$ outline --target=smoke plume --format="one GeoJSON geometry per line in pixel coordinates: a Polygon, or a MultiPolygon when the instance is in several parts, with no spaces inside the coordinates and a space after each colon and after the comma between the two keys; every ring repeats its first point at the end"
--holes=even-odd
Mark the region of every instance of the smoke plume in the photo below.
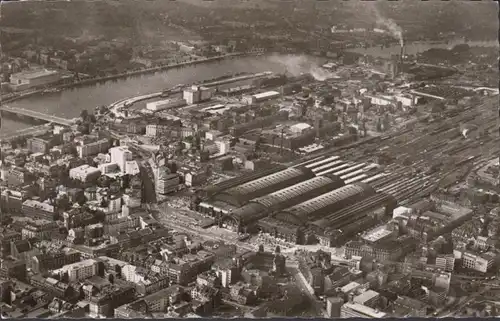
{"type": "Polygon", "coordinates": [[[372,7],[376,17],[376,22],[378,25],[385,26],[393,36],[395,38],[400,41],[399,42],[401,47],[405,46],[404,45],[403,31],[401,27],[396,24],[392,19],[386,18],[382,16],[376,7],[372,7]]]}
{"type": "Polygon", "coordinates": [[[330,78],[334,77],[334,74],[324,69],[320,68],[319,64],[313,59],[306,56],[297,56],[293,55],[287,56],[281,56],[277,55],[275,56],[271,56],[270,59],[272,61],[282,65],[286,68],[287,73],[291,74],[293,76],[299,76],[305,74],[309,74],[314,77],[318,81],[323,81],[330,78]]]}

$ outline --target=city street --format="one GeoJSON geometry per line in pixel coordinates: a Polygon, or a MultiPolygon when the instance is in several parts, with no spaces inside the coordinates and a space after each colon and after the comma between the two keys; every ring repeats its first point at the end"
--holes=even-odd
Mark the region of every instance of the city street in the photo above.
{"type": "Polygon", "coordinates": [[[296,285],[301,289],[302,293],[307,296],[309,302],[314,309],[317,316],[327,317],[326,311],[324,308],[323,302],[316,297],[311,291],[310,285],[306,284],[306,280],[301,276],[297,268],[290,268],[289,266],[288,270],[294,275],[296,285]]]}

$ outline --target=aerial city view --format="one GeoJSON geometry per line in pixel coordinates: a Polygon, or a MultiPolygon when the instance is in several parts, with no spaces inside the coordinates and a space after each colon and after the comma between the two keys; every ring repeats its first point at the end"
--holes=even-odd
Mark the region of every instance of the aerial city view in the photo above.
{"type": "Polygon", "coordinates": [[[303,317],[307,318],[500,317],[500,143],[498,3],[494,1],[220,0],[90,0],[34,1],[1,1],[0,8],[0,146],[0,311],[2,318],[221,318],[303,317]]]}

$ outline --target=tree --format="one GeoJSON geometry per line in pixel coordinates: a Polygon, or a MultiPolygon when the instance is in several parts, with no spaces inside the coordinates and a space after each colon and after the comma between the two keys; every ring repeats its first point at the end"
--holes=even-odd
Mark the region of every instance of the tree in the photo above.
{"type": "Polygon", "coordinates": [[[101,114],[105,114],[108,110],[106,106],[103,105],[99,107],[99,113],[101,114]]]}
{"type": "Polygon", "coordinates": [[[57,196],[57,194],[55,190],[51,190],[48,194],[47,197],[52,205],[55,204],[55,200],[57,196]]]}
{"type": "Polygon", "coordinates": [[[107,207],[109,204],[109,202],[105,199],[103,198],[100,205],[102,207],[107,207]]]}
{"type": "Polygon", "coordinates": [[[264,251],[264,245],[260,244],[259,245],[258,252],[261,253],[265,252],[264,251]]]}
{"type": "Polygon", "coordinates": [[[174,174],[177,172],[177,165],[175,161],[171,162],[168,165],[168,167],[171,173],[174,174]]]}
{"type": "Polygon", "coordinates": [[[259,136],[256,141],[254,147],[254,151],[257,152],[261,150],[261,146],[264,140],[263,139],[261,136],[259,136]]]}
{"type": "Polygon", "coordinates": [[[84,110],[81,111],[80,116],[84,122],[85,121],[86,121],[89,116],[89,112],[88,111],[84,109],[84,110]]]}
{"type": "Polygon", "coordinates": [[[88,121],[91,123],[95,124],[97,121],[97,120],[94,114],[90,114],[88,117],[88,121]]]}
{"type": "Polygon", "coordinates": [[[199,134],[196,134],[195,136],[194,145],[197,150],[199,150],[201,147],[201,139],[199,134]]]}
{"type": "Polygon", "coordinates": [[[177,145],[176,152],[179,156],[181,154],[184,148],[184,143],[181,141],[179,141],[177,145]]]}
{"type": "Polygon", "coordinates": [[[122,188],[126,189],[130,187],[130,183],[131,179],[130,180],[130,175],[126,174],[121,177],[121,182],[122,188]]]}
{"type": "Polygon", "coordinates": [[[235,137],[231,139],[230,143],[230,147],[234,147],[239,141],[239,138],[235,137]]]}
{"type": "Polygon", "coordinates": [[[84,124],[78,126],[77,129],[80,132],[85,135],[89,134],[90,130],[88,123],[84,123],[84,124]]]}
{"type": "Polygon", "coordinates": [[[382,125],[381,120],[379,117],[377,121],[376,128],[377,132],[381,132],[382,130],[382,125]]]}
{"type": "Polygon", "coordinates": [[[56,199],[55,207],[61,212],[64,211],[68,209],[70,204],[69,198],[67,194],[64,194],[60,196],[56,199]]]}
{"type": "Polygon", "coordinates": [[[84,193],[78,193],[76,197],[76,203],[77,203],[81,206],[83,206],[86,202],[87,201],[85,196],[84,193]]]}
{"type": "Polygon", "coordinates": [[[69,150],[69,154],[74,155],[72,156],[77,157],[79,156],[76,146],[72,145],[69,150]]]}
{"type": "Polygon", "coordinates": [[[111,181],[109,177],[105,175],[103,175],[99,177],[97,181],[97,185],[100,187],[105,188],[110,186],[111,181]]]}

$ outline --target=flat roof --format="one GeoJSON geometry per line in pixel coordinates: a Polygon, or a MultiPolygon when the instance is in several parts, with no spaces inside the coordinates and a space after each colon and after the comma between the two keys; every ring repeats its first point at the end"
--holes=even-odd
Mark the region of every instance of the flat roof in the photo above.
{"type": "Polygon", "coordinates": [[[50,75],[57,74],[58,74],[58,72],[53,70],[42,69],[44,70],[38,70],[24,71],[16,73],[11,75],[11,77],[20,78],[24,78],[31,79],[50,75]]]}
{"type": "Polygon", "coordinates": [[[69,171],[76,172],[82,172],[87,173],[100,172],[100,170],[98,168],[86,164],[79,166],[80,167],[73,168],[69,171]]]}
{"type": "Polygon", "coordinates": [[[168,99],[160,100],[152,102],[147,103],[147,105],[153,105],[155,106],[167,104],[177,101],[180,101],[180,99],[176,99],[178,98],[174,99],[168,99]]]}
{"type": "Polygon", "coordinates": [[[295,124],[289,127],[291,128],[298,129],[303,129],[301,130],[307,129],[312,127],[312,126],[306,123],[299,123],[295,124]]]}
{"type": "Polygon", "coordinates": [[[259,94],[254,94],[253,97],[257,99],[270,97],[278,95],[280,95],[280,93],[276,91],[267,91],[269,92],[257,93],[259,94]]]}
{"type": "Polygon", "coordinates": [[[362,236],[363,239],[370,242],[375,242],[391,234],[392,232],[388,230],[387,230],[385,226],[381,226],[367,232],[367,234],[362,236]]]}
{"type": "Polygon", "coordinates": [[[369,307],[356,303],[345,303],[344,306],[357,312],[364,314],[373,318],[382,318],[386,316],[386,313],[378,311],[369,307]]]}
{"type": "Polygon", "coordinates": [[[346,293],[360,286],[360,284],[356,282],[350,282],[350,283],[342,287],[341,290],[342,292],[346,293]]]}
{"type": "Polygon", "coordinates": [[[368,301],[379,296],[379,293],[375,291],[371,290],[367,290],[354,298],[354,299],[356,302],[357,303],[363,304],[368,301]]]}
{"type": "Polygon", "coordinates": [[[70,264],[64,266],[59,269],[55,270],[54,272],[58,273],[59,272],[64,272],[69,271],[72,269],[79,268],[92,265],[92,264],[96,264],[97,262],[95,259],[91,258],[92,259],[88,259],[78,262],[77,262],[70,264]]]}
{"type": "Polygon", "coordinates": [[[49,204],[45,203],[30,199],[27,200],[23,202],[23,206],[26,206],[34,208],[38,208],[43,210],[47,212],[54,212],[54,206],[53,206],[49,204]]]}

